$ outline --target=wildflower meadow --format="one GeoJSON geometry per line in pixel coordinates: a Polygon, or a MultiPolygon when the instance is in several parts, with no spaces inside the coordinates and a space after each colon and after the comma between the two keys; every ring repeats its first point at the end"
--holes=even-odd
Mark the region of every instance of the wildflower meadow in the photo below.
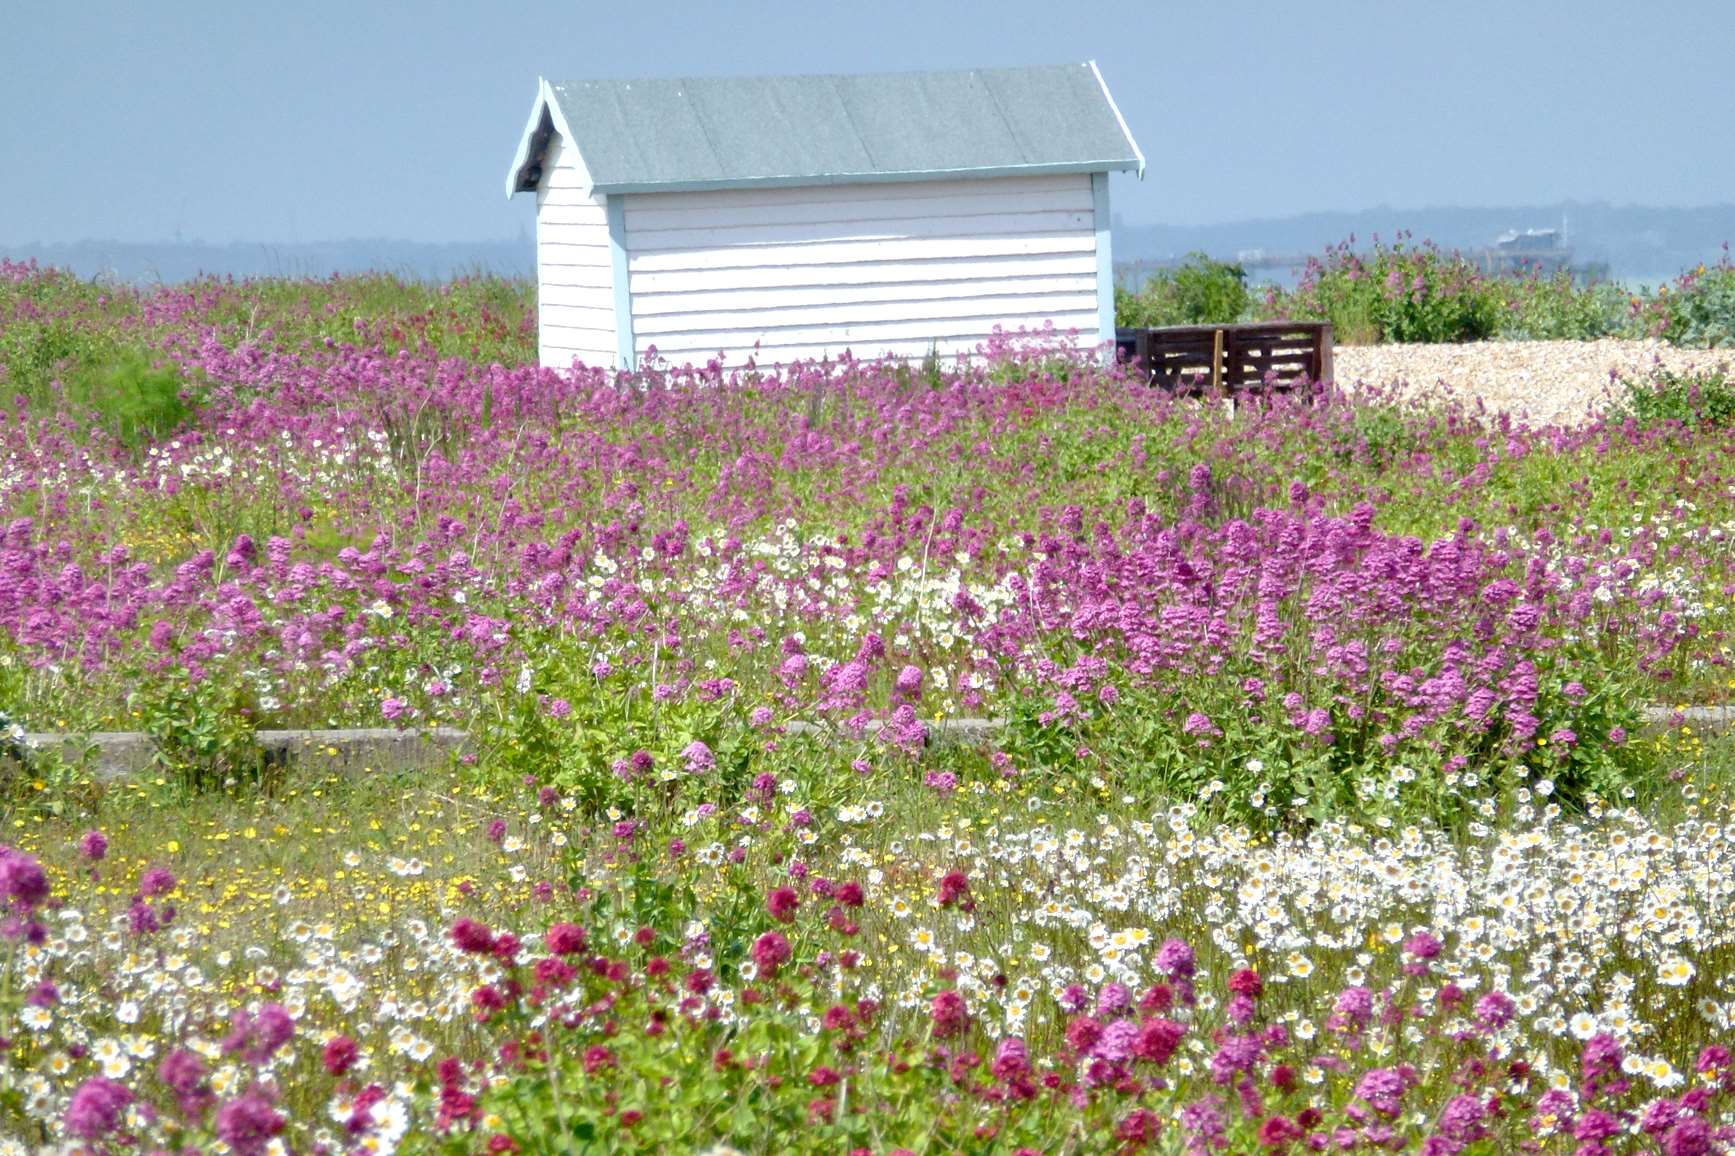
{"type": "Polygon", "coordinates": [[[0,261],[0,968],[0,1153],[1147,1153],[1708,1154],[1735,1151],[1735,743],[1676,709],[1726,706],[1735,683],[1735,428],[1721,377],[1613,382],[1607,408],[1546,428],[1467,405],[1316,388],[1241,402],[1170,397],[1051,333],[1005,336],[963,363],[539,369],[530,290],[485,278],[426,288],[379,277],[123,288],[0,261]],[[263,757],[262,729],[461,730],[459,752],[357,774],[263,757]],[[29,736],[145,732],[155,755],[141,774],[104,780],[74,745],[29,736]]]}

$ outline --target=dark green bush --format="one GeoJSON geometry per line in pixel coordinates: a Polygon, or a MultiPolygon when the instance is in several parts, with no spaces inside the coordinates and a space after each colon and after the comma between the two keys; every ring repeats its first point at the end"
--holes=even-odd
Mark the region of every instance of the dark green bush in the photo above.
{"type": "Polygon", "coordinates": [[[1241,320],[1251,305],[1244,268],[1238,264],[1216,260],[1196,251],[1178,268],[1153,273],[1138,293],[1116,289],[1116,324],[1121,326],[1144,327],[1196,324],[1229,324],[1241,320]]]}
{"type": "Polygon", "coordinates": [[[196,407],[178,370],[170,365],[154,364],[142,351],[123,349],[97,365],[80,367],[68,374],[64,384],[66,400],[73,408],[91,413],[94,423],[121,444],[134,450],[174,433],[190,419],[196,407]]]}
{"type": "Polygon", "coordinates": [[[1499,337],[1516,340],[1588,340],[1611,336],[1644,337],[1644,320],[1635,307],[1639,302],[1621,284],[1605,281],[1582,286],[1563,270],[1548,277],[1533,275],[1500,279],[1507,306],[1498,331],[1499,337]]]}
{"type": "Polygon", "coordinates": [[[1682,275],[1673,288],[1658,295],[1666,303],[1667,321],[1663,330],[1663,337],[1674,345],[1697,347],[1724,347],[1735,344],[1735,268],[1726,259],[1710,268],[1701,266],[1682,275]]]}
{"type": "Polygon", "coordinates": [[[1273,317],[1331,321],[1337,339],[1348,343],[1395,342],[1467,342],[1487,339],[1498,331],[1506,305],[1498,283],[1482,276],[1467,258],[1427,243],[1412,247],[1402,238],[1389,245],[1376,242],[1371,254],[1356,253],[1346,241],[1309,262],[1294,290],[1268,293],[1264,311],[1273,317]]]}
{"type": "Polygon", "coordinates": [[[1675,422],[1687,426],[1735,426],[1735,384],[1729,381],[1724,370],[1720,367],[1707,373],[1681,373],[1659,370],[1645,381],[1626,382],[1627,394],[1609,415],[1616,421],[1632,420],[1644,429],[1675,422]]]}

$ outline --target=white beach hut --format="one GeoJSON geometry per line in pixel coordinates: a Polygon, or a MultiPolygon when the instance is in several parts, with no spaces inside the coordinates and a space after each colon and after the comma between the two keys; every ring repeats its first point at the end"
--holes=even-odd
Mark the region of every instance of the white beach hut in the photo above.
{"type": "Polygon", "coordinates": [[[1052,325],[1090,347],[1114,336],[1107,173],[1143,169],[1143,159],[1095,66],[1088,64],[947,72],[557,83],[541,82],[507,179],[507,192],[536,194],[541,363],[563,369],[575,362],[633,368],[652,347],[672,364],[757,361],[764,364],[852,352],[858,357],[969,353],[995,331],[1052,325]]]}

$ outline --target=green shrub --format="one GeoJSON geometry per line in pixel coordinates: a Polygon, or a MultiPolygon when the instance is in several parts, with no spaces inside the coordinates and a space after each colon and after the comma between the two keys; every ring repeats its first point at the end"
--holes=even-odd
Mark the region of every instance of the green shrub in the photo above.
{"type": "Polygon", "coordinates": [[[1726,258],[1714,267],[1701,266],[1682,275],[1672,290],[1666,290],[1658,295],[1665,304],[1667,319],[1661,335],[1672,344],[1695,347],[1724,347],[1735,343],[1735,269],[1726,258]]]}
{"type": "Polygon", "coordinates": [[[1644,381],[1626,382],[1627,394],[1610,415],[1617,421],[1632,420],[1643,429],[1675,423],[1691,427],[1703,426],[1724,427],[1735,425],[1735,384],[1728,380],[1723,368],[1703,373],[1682,373],[1660,370],[1644,381]]]}
{"type": "Polygon", "coordinates": [[[1499,337],[1516,340],[1588,340],[1610,336],[1643,337],[1643,323],[1634,308],[1638,301],[1620,284],[1604,281],[1585,286],[1578,285],[1566,271],[1545,277],[1538,275],[1501,278],[1506,297],[1506,309],[1499,328],[1499,337]]]}
{"type": "Polygon", "coordinates": [[[196,407],[177,368],[170,365],[154,364],[139,350],[122,349],[106,361],[71,372],[65,382],[66,399],[74,408],[91,413],[94,423],[121,444],[133,450],[174,433],[190,419],[196,407]]]}
{"type": "Polygon", "coordinates": [[[1238,264],[1214,260],[1201,252],[1195,252],[1178,268],[1153,273],[1138,293],[1116,289],[1116,324],[1121,326],[1140,327],[1198,324],[1232,324],[1242,319],[1251,305],[1244,268],[1238,264]]]}
{"type": "Polygon", "coordinates": [[[1447,253],[1428,243],[1412,247],[1402,238],[1388,246],[1377,242],[1371,254],[1358,254],[1345,242],[1310,261],[1293,291],[1268,293],[1265,312],[1275,317],[1331,321],[1336,339],[1346,343],[1391,342],[1464,342],[1488,339],[1500,328],[1505,304],[1499,284],[1480,275],[1471,261],[1457,253],[1447,253]]]}
{"type": "Polygon", "coordinates": [[[221,686],[212,678],[195,682],[174,682],[167,686],[135,692],[129,702],[153,744],[153,765],[170,781],[189,794],[217,791],[232,791],[240,787],[270,788],[276,770],[268,761],[257,739],[258,705],[245,686],[221,686]]]}

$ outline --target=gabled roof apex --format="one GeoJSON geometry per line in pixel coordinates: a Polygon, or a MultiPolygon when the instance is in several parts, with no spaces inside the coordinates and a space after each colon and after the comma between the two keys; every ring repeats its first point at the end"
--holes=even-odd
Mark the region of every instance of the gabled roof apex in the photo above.
{"type": "Polygon", "coordinates": [[[548,136],[557,131],[582,156],[596,192],[613,193],[828,184],[1067,172],[1136,171],[1142,175],[1144,160],[1093,61],[1074,65],[875,74],[538,82],[538,95],[508,176],[507,194],[535,189],[548,136]]]}

